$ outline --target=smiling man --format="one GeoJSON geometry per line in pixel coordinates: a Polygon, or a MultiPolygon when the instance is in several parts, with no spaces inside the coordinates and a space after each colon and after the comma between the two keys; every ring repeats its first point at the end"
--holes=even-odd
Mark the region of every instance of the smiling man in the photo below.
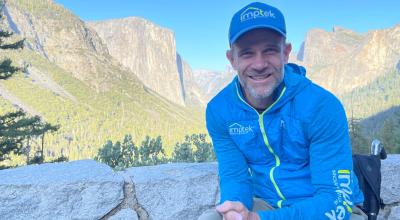
{"type": "Polygon", "coordinates": [[[226,55],[232,66],[237,72],[237,77],[208,103],[206,112],[207,128],[212,139],[218,162],[221,194],[220,204],[214,209],[206,211],[199,219],[204,220],[213,220],[302,219],[361,219],[360,210],[354,205],[364,201],[352,168],[352,157],[346,117],[343,107],[337,98],[305,77],[305,68],[292,64],[287,64],[292,45],[286,43],[286,29],[283,15],[277,8],[258,2],[247,5],[237,12],[231,20],[229,36],[230,49],[226,55]]]}

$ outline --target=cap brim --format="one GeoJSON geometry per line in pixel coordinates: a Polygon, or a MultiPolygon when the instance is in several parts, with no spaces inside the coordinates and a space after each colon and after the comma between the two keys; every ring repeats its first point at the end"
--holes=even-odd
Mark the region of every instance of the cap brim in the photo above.
{"type": "Polygon", "coordinates": [[[259,24],[261,25],[256,25],[249,27],[246,28],[241,30],[240,32],[236,33],[230,41],[230,44],[232,44],[240,37],[247,32],[252,31],[250,30],[264,28],[273,30],[277,32],[284,37],[286,37],[286,34],[277,28],[271,25],[259,24]]]}

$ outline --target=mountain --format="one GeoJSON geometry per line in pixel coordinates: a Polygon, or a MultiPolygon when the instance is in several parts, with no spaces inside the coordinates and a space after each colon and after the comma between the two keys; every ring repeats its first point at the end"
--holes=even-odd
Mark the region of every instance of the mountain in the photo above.
{"type": "Polygon", "coordinates": [[[358,87],[365,86],[372,82],[379,77],[399,67],[400,65],[400,23],[392,28],[370,31],[364,34],[358,34],[353,31],[338,27],[334,27],[332,32],[328,32],[320,29],[314,29],[308,32],[304,42],[300,50],[297,55],[291,57],[291,61],[305,66],[308,70],[308,76],[315,82],[331,91],[337,95],[340,95],[349,92],[358,87]]]}
{"type": "Polygon", "coordinates": [[[209,100],[215,96],[219,91],[232,81],[235,76],[236,76],[236,72],[231,68],[227,68],[226,70],[222,72],[207,70],[195,70],[193,74],[196,82],[201,89],[204,93],[205,100],[209,100]]]}
{"type": "Polygon", "coordinates": [[[147,20],[137,17],[127,17],[129,18],[115,19],[102,21],[88,22],[87,24],[97,32],[109,50],[111,55],[122,65],[135,74],[143,83],[143,84],[162,96],[175,103],[193,108],[203,108],[207,103],[227,82],[231,80],[232,71],[220,72],[205,70],[199,70],[193,71],[189,64],[182,58],[176,50],[176,44],[174,35],[172,31],[161,27],[147,20]]]}
{"type": "Polygon", "coordinates": [[[182,59],[182,58],[178,53],[177,55],[177,59],[176,61],[181,81],[181,86],[182,92],[185,102],[186,105],[188,106],[204,108],[204,107],[207,103],[208,99],[207,99],[205,94],[201,87],[200,88],[195,77],[192,69],[188,63],[182,59]]]}
{"type": "Polygon", "coordinates": [[[365,144],[375,138],[380,138],[389,152],[398,152],[399,147],[395,143],[395,137],[399,135],[399,130],[393,129],[397,119],[396,113],[400,104],[400,24],[390,28],[378,30],[373,30],[363,34],[359,34],[351,30],[339,27],[334,27],[332,32],[316,29],[309,31],[298,53],[291,56],[290,60],[305,66],[308,71],[308,77],[315,82],[337,95],[344,105],[348,118],[352,121],[359,121],[360,133],[356,134],[359,140],[352,140],[354,149],[367,149],[365,144]]]}
{"type": "MultiPolygon", "coordinates": [[[[46,145],[45,150],[46,156],[50,158],[61,154],[68,155],[72,159],[92,158],[100,147],[109,139],[114,140],[121,140],[125,134],[132,134],[135,142],[140,143],[146,135],[153,137],[161,135],[166,152],[170,155],[172,147],[175,143],[182,140],[186,134],[205,132],[203,111],[182,106],[164,97],[144,84],[135,73],[123,66],[111,55],[107,46],[99,36],[95,30],[66,9],[50,0],[13,0],[8,2],[2,12],[5,16],[4,25],[15,32],[19,38],[26,38],[26,48],[19,51],[0,51],[0,58],[9,57],[16,63],[27,67],[27,71],[0,83],[0,114],[16,108],[22,108],[31,113],[39,115],[47,122],[61,125],[60,131],[47,135],[45,139],[46,145]]],[[[31,143],[36,146],[40,143],[31,143]]]]}
{"type": "Polygon", "coordinates": [[[95,30],[106,44],[111,56],[112,56],[133,73],[149,88],[171,101],[184,106],[184,100],[182,86],[182,76],[179,74],[177,66],[177,57],[175,37],[172,31],[158,26],[144,19],[135,17],[92,22],[86,23],[95,30]]]}

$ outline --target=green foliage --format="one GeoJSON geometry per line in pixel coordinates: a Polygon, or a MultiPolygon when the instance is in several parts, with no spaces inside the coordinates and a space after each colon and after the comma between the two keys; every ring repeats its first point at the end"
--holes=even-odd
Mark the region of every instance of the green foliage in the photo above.
{"type": "Polygon", "coordinates": [[[40,152],[36,152],[34,156],[34,157],[27,161],[27,163],[28,165],[33,164],[42,164],[44,162],[44,158],[41,154],[40,152]]]}
{"type": "Polygon", "coordinates": [[[400,74],[399,70],[394,70],[379,77],[372,82],[365,86],[355,89],[352,91],[343,95],[340,98],[344,105],[347,111],[348,115],[352,114],[351,115],[357,118],[366,118],[374,115],[380,112],[384,111],[400,104],[400,92],[399,88],[400,82],[400,74]]]}
{"type": "Polygon", "coordinates": [[[396,142],[400,136],[399,132],[395,127],[395,119],[397,116],[387,119],[382,126],[383,120],[379,120],[374,123],[360,123],[360,120],[366,120],[386,111],[400,104],[400,92],[399,88],[400,82],[400,74],[399,70],[394,70],[379,77],[367,85],[356,89],[340,97],[347,111],[347,115],[351,115],[349,122],[349,129],[354,153],[368,153],[369,151],[370,141],[375,137],[379,137],[388,153],[393,153],[400,152],[399,146],[396,142]],[[353,117],[358,119],[351,123],[353,117]]]}
{"type": "Polygon", "coordinates": [[[214,152],[213,147],[211,143],[206,141],[206,134],[193,134],[190,138],[192,142],[196,149],[194,153],[195,159],[196,162],[215,161],[216,159],[215,153],[214,152]]]}
{"type": "Polygon", "coordinates": [[[175,146],[172,158],[172,161],[177,162],[196,162],[215,161],[216,158],[213,149],[212,144],[206,141],[206,134],[193,134],[190,136],[185,136],[185,141],[182,143],[177,143],[175,146]]]}
{"type": "Polygon", "coordinates": [[[139,165],[145,166],[150,165],[154,165],[168,162],[167,158],[166,157],[165,152],[163,148],[161,137],[159,136],[155,139],[148,136],[146,136],[139,149],[140,159],[140,163],[139,165]]]}
{"type": "MultiPolygon", "coordinates": [[[[0,50],[13,50],[22,49],[24,45],[24,40],[19,40],[15,42],[9,43],[8,44],[7,39],[12,37],[13,33],[11,32],[0,29],[0,50]]],[[[7,58],[1,61],[0,62],[0,80],[4,80],[7,79],[22,69],[11,65],[12,61],[7,58]]],[[[2,13],[3,12],[4,2],[0,1],[0,13],[2,13]]],[[[0,15],[0,20],[2,20],[4,15],[0,14],[0,15]]]]}
{"type": "MultiPolygon", "coordinates": [[[[0,161],[6,160],[11,152],[18,155],[22,153],[22,142],[28,138],[35,138],[41,135],[43,139],[45,133],[51,131],[56,131],[60,127],[43,122],[39,116],[31,117],[27,116],[25,112],[20,110],[14,112],[10,112],[0,116],[0,161]]],[[[11,50],[22,49],[24,44],[24,39],[13,43],[7,43],[6,39],[11,37],[13,33],[4,30],[0,30],[0,50],[11,50]]],[[[6,80],[22,69],[21,68],[12,66],[12,60],[7,58],[0,62],[0,80],[6,80]]],[[[40,158],[35,158],[34,161],[43,162],[44,157],[43,154],[43,142],[42,145],[42,153],[40,158]]],[[[0,2],[0,11],[3,11],[4,2],[0,2]]],[[[0,19],[4,18],[0,13],[0,19]]]]}
{"type": "Polygon", "coordinates": [[[380,137],[383,144],[388,153],[400,153],[400,110],[396,112],[395,112],[392,118],[388,118],[384,123],[383,127],[380,133],[380,137]]]}
{"type": "Polygon", "coordinates": [[[98,154],[94,159],[98,161],[107,164],[113,168],[117,167],[120,159],[122,157],[121,152],[120,146],[120,142],[116,142],[115,144],[111,143],[113,142],[109,140],[102,146],[104,147],[100,148],[98,154]]]}
{"type": "Polygon", "coordinates": [[[154,165],[172,162],[196,162],[215,161],[215,156],[213,152],[211,143],[207,142],[205,134],[193,134],[193,135],[185,137],[185,141],[181,144],[177,143],[172,158],[168,159],[164,151],[161,137],[151,138],[147,135],[138,149],[133,141],[131,135],[126,135],[122,144],[118,141],[114,144],[109,140],[99,150],[95,159],[100,162],[108,164],[111,167],[117,170],[121,170],[129,167],[154,165]],[[194,145],[195,151],[191,150],[194,145]]]}
{"type": "MultiPolygon", "coordinates": [[[[115,84],[115,88],[105,92],[98,93],[91,88],[75,78],[69,73],[44,59],[37,54],[28,50],[23,50],[19,52],[8,53],[14,61],[22,59],[42,73],[50,78],[72,96],[75,100],[53,92],[34,83],[30,75],[19,74],[3,82],[1,86],[11,93],[27,106],[39,113],[41,117],[50,123],[60,125],[60,129],[54,133],[46,135],[45,144],[49,150],[54,151],[58,157],[62,148],[71,161],[86,158],[94,158],[99,148],[108,140],[116,141],[124,139],[124,134],[131,134],[137,140],[144,140],[146,135],[153,137],[162,136],[163,146],[166,155],[172,155],[174,144],[182,139],[186,133],[194,133],[205,132],[204,119],[204,114],[201,110],[185,108],[174,104],[147,92],[126,80],[122,83],[115,84]]],[[[0,96],[0,114],[13,109],[12,105],[0,96]]],[[[13,158],[13,164],[19,164],[18,158],[13,158]]],[[[122,74],[120,70],[115,69],[115,73],[122,74]]]]}
{"type": "Polygon", "coordinates": [[[13,62],[9,59],[6,59],[0,62],[0,80],[4,80],[9,78],[15,73],[20,70],[20,68],[12,66],[11,63],[13,62]]]}
{"type": "MultiPolygon", "coordinates": [[[[59,128],[59,126],[54,126],[46,122],[43,122],[39,116],[30,117],[26,115],[26,113],[21,110],[15,112],[11,112],[4,115],[0,115],[0,161],[8,159],[8,155],[12,152],[18,155],[23,153],[23,143],[28,140],[40,137],[44,138],[45,133],[57,131],[59,128]]],[[[42,143],[41,159],[37,161],[44,161],[43,150],[44,144],[42,143]]]]}
{"type": "Polygon", "coordinates": [[[61,156],[50,161],[48,162],[51,163],[66,162],[70,161],[69,160],[69,158],[65,156],[61,155],[61,156]]]}
{"type": "MultiPolygon", "coordinates": [[[[202,109],[193,109],[172,103],[154,92],[145,88],[135,75],[113,62],[102,62],[102,57],[92,53],[86,54],[85,48],[79,49],[83,58],[94,56],[99,61],[93,61],[87,71],[77,72],[64,69],[47,59],[41,54],[31,50],[1,50],[6,52],[0,54],[0,59],[9,58],[15,63],[23,62],[29,67],[24,74],[17,74],[8,80],[1,83],[1,88],[17,100],[21,105],[30,109],[41,116],[47,122],[61,126],[57,132],[46,135],[45,144],[58,157],[62,149],[71,160],[75,160],[94,157],[101,146],[108,140],[122,140],[125,134],[131,134],[138,140],[144,140],[147,134],[152,137],[162,135],[165,154],[170,155],[176,142],[182,139],[186,133],[205,132],[204,119],[204,113],[202,109]]],[[[81,22],[68,11],[57,4],[49,4],[47,0],[13,0],[6,2],[10,7],[28,13],[39,23],[46,24],[50,19],[52,24],[49,24],[56,35],[70,29],[77,29],[76,24],[81,22]]],[[[7,112],[14,109],[15,100],[2,96],[0,100],[0,114],[7,112]]],[[[13,164],[20,164],[21,158],[17,156],[12,159],[13,164]]],[[[35,44],[35,39],[28,35],[26,41],[31,44],[35,44]]],[[[37,147],[41,143],[32,143],[32,149],[37,147]]],[[[45,52],[52,49],[43,44],[45,52]]],[[[68,62],[63,66],[72,66],[68,62]]]]}
{"type": "Polygon", "coordinates": [[[349,131],[351,144],[353,153],[361,154],[365,154],[369,153],[369,144],[367,139],[362,132],[361,128],[360,119],[350,118],[349,121],[349,131]]]}
{"type": "Polygon", "coordinates": [[[103,147],[99,149],[98,153],[95,159],[100,162],[105,163],[114,168],[118,170],[122,169],[127,167],[138,166],[139,162],[139,151],[133,142],[131,135],[125,135],[124,139],[122,143],[118,141],[114,144],[109,139],[103,147]]]}
{"type": "Polygon", "coordinates": [[[188,139],[190,138],[187,136],[186,135],[185,140],[183,143],[176,143],[172,157],[172,161],[177,162],[193,162],[195,161],[193,152],[192,145],[188,139]]]}
{"type": "Polygon", "coordinates": [[[131,167],[134,166],[139,163],[139,152],[138,148],[134,143],[131,135],[125,135],[124,139],[121,146],[121,160],[118,164],[118,166],[123,168],[127,167],[131,167]]]}

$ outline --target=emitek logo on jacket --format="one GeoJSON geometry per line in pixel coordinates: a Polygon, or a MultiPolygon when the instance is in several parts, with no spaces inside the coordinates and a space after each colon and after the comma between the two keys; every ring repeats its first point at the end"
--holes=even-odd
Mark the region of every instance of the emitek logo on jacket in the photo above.
{"type": "Polygon", "coordinates": [[[234,123],[229,126],[229,134],[232,135],[243,135],[247,134],[251,132],[253,132],[253,130],[252,126],[248,125],[249,126],[244,126],[238,123],[234,123]]]}

